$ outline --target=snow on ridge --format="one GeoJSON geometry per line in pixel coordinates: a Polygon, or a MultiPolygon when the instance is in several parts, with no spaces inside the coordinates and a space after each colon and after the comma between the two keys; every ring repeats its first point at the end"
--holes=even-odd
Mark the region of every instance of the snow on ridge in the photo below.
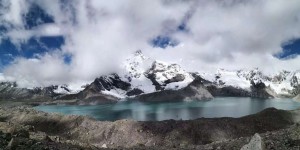
{"type": "Polygon", "coordinates": [[[170,83],[166,85],[165,89],[180,89],[187,86],[190,82],[191,83],[194,79],[191,74],[187,72],[183,69],[177,64],[170,64],[160,61],[155,61],[154,65],[152,69],[149,73],[154,73],[155,71],[156,78],[156,82],[157,80],[159,84],[164,85],[167,80],[171,80],[172,79],[177,77],[175,76],[180,76],[184,78],[182,81],[174,82],[170,83]]]}
{"type": "MultiPolygon", "coordinates": [[[[139,50],[125,60],[121,65],[123,69],[118,75],[122,81],[129,82],[131,85],[131,89],[137,88],[147,93],[151,93],[156,91],[156,89],[152,82],[147,75],[149,74],[153,74],[156,81],[166,89],[180,89],[185,87],[195,79],[190,73],[185,71],[179,64],[169,63],[152,59],[152,58],[146,56],[139,50]],[[179,79],[168,83],[166,82],[174,79],[175,78],[179,79]]],[[[252,69],[247,69],[233,70],[219,69],[213,73],[206,72],[198,73],[203,79],[210,81],[217,84],[219,86],[231,86],[248,90],[250,89],[252,80],[255,84],[262,82],[267,86],[274,90],[278,94],[289,94],[289,92],[293,90],[295,86],[299,85],[300,81],[300,70],[294,71],[281,71],[275,74],[265,74],[257,68],[252,69]]],[[[63,94],[74,94],[79,92],[83,90],[85,84],[75,83],[77,84],[60,85],[56,88],[52,90],[56,93],[63,94]]],[[[102,91],[103,94],[112,95],[121,98],[126,98],[126,91],[119,89],[115,88],[109,91],[102,91]]],[[[12,81],[10,78],[6,77],[0,72],[0,82],[8,81],[12,81]]],[[[110,75],[106,75],[105,81],[109,79],[110,75]]],[[[26,80],[21,82],[30,85],[26,80]]],[[[25,88],[30,89],[30,86],[25,88]]]]}
{"type": "Polygon", "coordinates": [[[137,78],[141,77],[146,70],[149,69],[154,61],[154,60],[150,58],[143,55],[141,51],[137,51],[133,54],[135,55],[132,57],[127,58],[123,65],[121,66],[125,69],[124,70],[123,74],[129,77],[133,78],[137,78]]]}
{"type": "Polygon", "coordinates": [[[205,79],[215,83],[220,86],[233,86],[239,88],[246,89],[250,89],[252,80],[255,84],[262,82],[269,88],[273,89],[276,94],[289,94],[290,91],[294,89],[293,85],[299,85],[300,77],[300,72],[298,71],[292,72],[286,71],[282,71],[276,74],[266,75],[261,71],[257,68],[254,69],[234,70],[232,70],[218,69],[216,73],[215,74],[209,73],[200,73],[201,76],[205,79]],[[298,82],[294,83],[295,82],[296,78],[298,82]]]}
{"type": "Polygon", "coordinates": [[[70,91],[66,88],[68,87],[63,86],[59,86],[53,90],[54,93],[65,94],[70,94],[70,91]]]}
{"type": "Polygon", "coordinates": [[[142,76],[138,78],[133,78],[130,83],[131,84],[133,88],[137,88],[145,92],[146,93],[151,93],[156,91],[155,88],[155,87],[151,81],[152,80],[150,80],[143,75],[144,76],[142,76]]]}
{"type": "Polygon", "coordinates": [[[138,88],[142,90],[146,93],[150,93],[155,91],[155,87],[149,79],[145,77],[144,73],[151,67],[154,60],[150,58],[143,55],[142,51],[139,50],[134,53],[133,57],[128,57],[122,66],[124,68],[123,72],[119,75],[122,80],[125,81],[129,81],[132,86],[132,88],[138,88]]]}
{"type": "Polygon", "coordinates": [[[171,89],[172,90],[177,89],[181,89],[189,85],[194,79],[195,78],[188,78],[180,82],[175,82],[167,84],[168,85],[164,88],[167,89],[171,89]]]}
{"type": "Polygon", "coordinates": [[[274,89],[274,91],[278,94],[289,94],[289,91],[291,91],[295,88],[293,87],[299,85],[300,81],[300,75],[299,71],[289,72],[291,71],[283,71],[279,73],[278,74],[273,76],[273,78],[272,82],[267,82],[267,83],[270,87],[274,89]]]}
{"type": "Polygon", "coordinates": [[[213,74],[206,73],[202,73],[200,74],[203,78],[207,80],[215,83],[221,86],[225,85],[228,86],[232,86],[238,88],[249,89],[251,85],[249,81],[245,78],[238,75],[238,74],[242,72],[240,71],[235,70],[233,71],[223,69],[219,69],[218,68],[217,73],[213,74]]]}
{"type": "Polygon", "coordinates": [[[214,74],[209,74],[205,73],[201,74],[202,77],[206,79],[219,85],[225,85],[239,87],[249,87],[250,85],[249,81],[248,81],[244,79],[239,76],[238,75],[238,71],[235,70],[233,71],[222,69],[218,69],[216,73],[214,74]],[[241,83],[242,79],[244,83],[241,84],[241,83]]]}
{"type": "Polygon", "coordinates": [[[120,78],[124,81],[128,81],[132,86],[132,88],[137,88],[142,90],[146,93],[151,93],[156,91],[155,87],[152,82],[148,77],[149,74],[155,74],[155,79],[160,85],[164,85],[166,81],[171,79],[179,75],[183,76],[185,80],[177,82],[174,82],[167,84],[165,88],[168,89],[178,89],[182,88],[186,86],[194,80],[192,79],[194,79],[190,73],[188,73],[177,64],[171,64],[161,61],[155,60],[149,57],[146,57],[140,50],[135,52],[133,56],[127,58],[123,65],[122,66],[124,69],[122,73],[120,74],[120,78]]]}
{"type": "Polygon", "coordinates": [[[111,89],[108,91],[109,90],[102,91],[100,92],[107,95],[111,95],[118,98],[122,99],[126,97],[126,91],[119,89],[111,89]]]}

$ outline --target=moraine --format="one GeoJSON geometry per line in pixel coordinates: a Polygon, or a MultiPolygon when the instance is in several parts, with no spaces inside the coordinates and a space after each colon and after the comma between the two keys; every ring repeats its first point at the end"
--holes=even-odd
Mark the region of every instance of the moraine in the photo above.
{"type": "Polygon", "coordinates": [[[53,112],[65,114],[86,115],[102,121],[113,121],[123,119],[131,119],[139,121],[156,121],[172,119],[177,120],[188,120],[195,119],[203,117],[208,118],[231,117],[235,117],[235,118],[247,115],[256,113],[266,108],[274,107],[278,109],[288,110],[292,110],[296,109],[300,107],[300,103],[289,99],[269,99],[267,100],[250,98],[224,97],[217,97],[212,100],[208,101],[174,102],[144,102],[144,103],[135,101],[135,102],[126,101],[120,102],[114,104],[92,105],[87,106],[71,105],[43,105],[35,107],[35,109],[47,112],[53,112]]]}

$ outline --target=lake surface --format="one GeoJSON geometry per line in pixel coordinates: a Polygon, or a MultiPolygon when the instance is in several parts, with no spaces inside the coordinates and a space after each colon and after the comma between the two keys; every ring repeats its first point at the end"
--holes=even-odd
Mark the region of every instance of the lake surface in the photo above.
{"type": "Polygon", "coordinates": [[[215,98],[210,101],[175,102],[174,103],[166,102],[153,103],[131,102],[121,102],[114,104],[97,105],[89,106],[80,106],[60,105],[40,106],[34,107],[38,110],[46,112],[53,112],[65,114],[69,114],[84,115],[90,116],[98,120],[107,121],[113,121],[121,119],[131,119],[140,121],[157,120],[166,120],[170,119],[181,120],[187,120],[199,118],[203,117],[207,118],[224,117],[239,117],[247,115],[256,113],[266,108],[273,107],[280,109],[289,110],[296,109],[300,107],[300,103],[294,101],[290,99],[274,99],[264,100],[260,99],[244,98],[221,97],[219,98],[215,98]]]}

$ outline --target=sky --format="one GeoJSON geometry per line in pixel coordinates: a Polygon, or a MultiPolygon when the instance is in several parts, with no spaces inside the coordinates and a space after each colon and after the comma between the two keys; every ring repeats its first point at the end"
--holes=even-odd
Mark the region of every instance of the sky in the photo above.
{"type": "Polygon", "coordinates": [[[219,68],[232,69],[259,68],[265,72],[270,73],[282,70],[300,70],[300,0],[178,0],[154,0],[150,1],[142,0],[71,0],[0,0],[0,72],[3,79],[17,81],[20,86],[46,86],[57,84],[83,83],[88,82],[101,75],[120,71],[120,64],[136,50],[142,50],[145,55],[169,63],[178,63],[188,71],[213,72],[219,68]]]}

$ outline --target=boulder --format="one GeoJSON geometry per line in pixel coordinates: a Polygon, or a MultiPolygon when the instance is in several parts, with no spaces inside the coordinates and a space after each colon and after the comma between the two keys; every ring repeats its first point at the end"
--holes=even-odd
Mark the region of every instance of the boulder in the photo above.
{"type": "Polygon", "coordinates": [[[294,96],[294,100],[299,101],[300,101],[300,94],[298,94],[295,98],[294,96]]]}
{"type": "Polygon", "coordinates": [[[251,139],[250,142],[242,147],[241,150],[262,150],[266,149],[264,147],[264,143],[261,137],[257,132],[251,139]]]}

